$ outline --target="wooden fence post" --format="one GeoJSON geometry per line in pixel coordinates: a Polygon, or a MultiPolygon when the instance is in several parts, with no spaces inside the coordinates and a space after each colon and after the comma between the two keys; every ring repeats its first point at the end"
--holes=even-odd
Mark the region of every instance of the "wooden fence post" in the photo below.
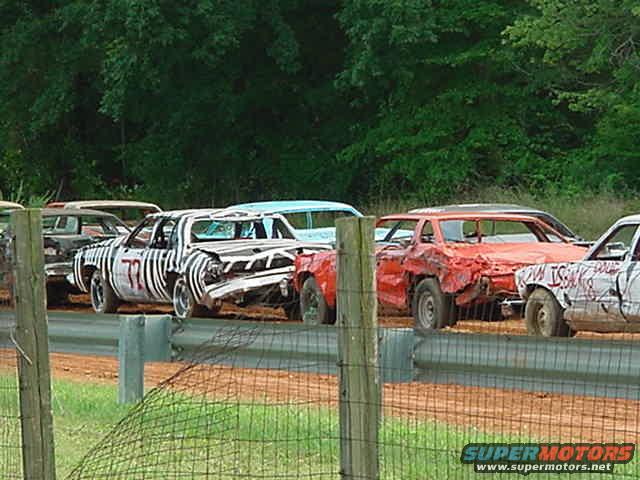
{"type": "Polygon", "coordinates": [[[377,301],[375,278],[374,239],[375,221],[373,217],[351,217],[337,220],[337,314],[340,404],[339,409],[340,418],[341,478],[347,480],[377,480],[379,475],[378,434],[381,415],[381,387],[379,379],[378,358],[377,301]]]}
{"type": "Polygon", "coordinates": [[[16,313],[16,345],[18,352],[18,369],[20,392],[20,404],[23,453],[23,471],[25,480],[55,480],[54,442],[51,397],[51,383],[48,344],[48,331],[46,311],[46,281],[44,267],[44,254],[41,211],[37,209],[16,210],[10,214],[14,235],[14,293],[16,313]]]}

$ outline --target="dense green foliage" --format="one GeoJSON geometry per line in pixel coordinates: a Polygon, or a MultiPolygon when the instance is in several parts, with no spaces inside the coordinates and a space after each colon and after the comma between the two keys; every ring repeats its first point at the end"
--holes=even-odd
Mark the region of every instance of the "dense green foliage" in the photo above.
{"type": "Polygon", "coordinates": [[[51,194],[60,198],[95,197],[137,197],[158,201],[166,207],[186,205],[222,205],[239,200],[277,198],[332,198],[358,202],[372,198],[410,196],[423,203],[439,201],[481,185],[517,186],[536,191],[552,188],[568,192],[605,187],[636,191],[640,120],[639,59],[640,2],[631,0],[237,0],[62,0],[55,2],[8,0],[0,3],[0,189],[5,197],[51,194]]]}

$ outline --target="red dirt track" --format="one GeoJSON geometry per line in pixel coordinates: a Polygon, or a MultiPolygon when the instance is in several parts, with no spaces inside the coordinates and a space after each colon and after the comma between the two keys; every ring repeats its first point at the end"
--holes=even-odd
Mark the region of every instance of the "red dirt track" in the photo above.
{"type": "MultiPolygon", "coordinates": [[[[524,392],[504,389],[411,383],[407,384],[386,384],[384,391],[384,403],[387,414],[404,418],[434,420],[474,430],[515,434],[525,437],[555,441],[600,442],[640,442],[640,402],[626,400],[524,392]]],[[[337,399],[336,376],[296,373],[274,370],[258,370],[199,365],[186,375],[185,382],[198,378],[200,383],[192,388],[212,396],[219,394],[229,398],[228,385],[233,385],[233,398],[295,404],[313,404],[335,406],[337,399]]],[[[118,363],[116,359],[107,357],[91,357],[52,353],[53,379],[114,384],[117,380],[118,363]]],[[[175,374],[184,365],[153,363],[145,366],[145,384],[149,389],[175,374]]]]}

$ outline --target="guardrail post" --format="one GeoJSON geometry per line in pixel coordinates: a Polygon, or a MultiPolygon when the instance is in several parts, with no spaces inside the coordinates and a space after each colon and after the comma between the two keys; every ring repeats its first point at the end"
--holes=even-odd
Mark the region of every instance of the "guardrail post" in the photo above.
{"type": "Polygon", "coordinates": [[[403,328],[384,328],[379,329],[380,341],[380,359],[381,383],[405,383],[412,382],[414,377],[414,356],[415,334],[413,329],[403,328]]]}
{"type": "Polygon", "coordinates": [[[51,401],[51,382],[48,345],[48,331],[46,311],[46,282],[44,268],[44,253],[41,212],[37,208],[11,212],[12,227],[15,234],[14,245],[14,293],[16,309],[16,347],[18,351],[18,369],[20,392],[20,402],[23,460],[23,472],[25,480],[55,480],[54,440],[51,401]]]}
{"type": "Polygon", "coordinates": [[[378,432],[381,415],[381,388],[379,380],[378,359],[377,300],[375,283],[374,232],[374,217],[352,217],[337,220],[337,306],[339,393],[341,472],[342,479],[377,480],[379,475],[378,442],[378,432]]]}
{"type": "Polygon", "coordinates": [[[144,362],[168,362],[172,361],[171,335],[172,331],[172,324],[173,318],[169,315],[158,317],[145,316],[144,337],[144,362]]]}
{"type": "Polygon", "coordinates": [[[128,316],[121,318],[118,352],[119,366],[118,404],[134,403],[142,399],[144,392],[144,368],[145,316],[128,316]]]}

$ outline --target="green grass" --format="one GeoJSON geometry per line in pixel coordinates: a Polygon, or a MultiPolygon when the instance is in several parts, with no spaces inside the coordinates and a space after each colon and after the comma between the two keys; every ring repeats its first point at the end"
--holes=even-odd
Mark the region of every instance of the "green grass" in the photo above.
{"type": "MultiPolygon", "coordinates": [[[[560,192],[549,191],[545,192],[530,192],[518,189],[503,189],[495,187],[490,187],[459,195],[445,203],[474,203],[478,202],[497,203],[514,203],[538,208],[552,213],[577,233],[587,239],[595,240],[611,225],[622,216],[631,214],[640,213],[640,199],[624,197],[608,191],[598,192],[586,192],[579,194],[567,194],[560,192]]],[[[405,212],[413,208],[433,206],[408,198],[382,199],[371,203],[363,209],[366,213],[378,216],[391,213],[405,212]]]]}
{"type": "MultiPolygon", "coordinates": [[[[263,479],[294,478],[339,479],[339,435],[337,410],[315,405],[267,404],[259,401],[249,404],[230,399],[218,402],[164,390],[153,396],[144,407],[118,427],[119,432],[85,464],[87,468],[76,479],[92,479],[94,474],[110,472],[116,478],[131,480],[175,478],[258,478],[263,479]]],[[[471,466],[459,464],[459,455],[464,444],[471,442],[528,442],[534,439],[515,436],[493,434],[425,420],[393,417],[385,417],[380,432],[381,477],[406,480],[476,478],[471,466]]],[[[94,445],[98,444],[127,413],[129,409],[116,404],[116,386],[70,381],[54,381],[54,418],[58,479],[64,479],[94,445]]],[[[625,472],[637,479],[638,471],[636,463],[616,468],[617,476],[625,472]]],[[[563,478],[556,475],[539,475],[535,478],[563,478]]],[[[501,475],[501,479],[522,478],[516,475],[501,475]]],[[[573,480],[583,478],[577,474],[565,477],[573,480]]],[[[4,409],[14,402],[5,401],[0,407],[4,409]]]]}

